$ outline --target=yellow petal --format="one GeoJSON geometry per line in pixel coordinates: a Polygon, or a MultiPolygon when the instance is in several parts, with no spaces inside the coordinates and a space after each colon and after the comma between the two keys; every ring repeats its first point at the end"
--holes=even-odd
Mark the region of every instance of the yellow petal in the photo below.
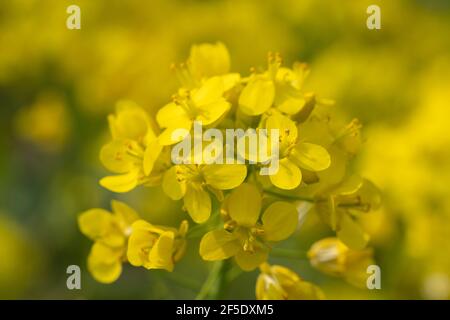
{"type": "Polygon", "coordinates": [[[275,90],[273,82],[269,80],[262,78],[257,77],[257,78],[252,79],[242,91],[239,100],[239,106],[242,111],[246,114],[254,116],[263,114],[265,112],[271,107],[274,100],[275,94],[275,90]]]}
{"type": "Polygon", "coordinates": [[[203,125],[208,125],[212,124],[221,118],[229,110],[231,106],[229,102],[222,98],[211,103],[203,105],[200,109],[200,114],[196,118],[197,121],[201,121],[203,125]]]}
{"type": "Polygon", "coordinates": [[[292,162],[288,158],[284,158],[279,161],[279,167],[278,172],[274,174],[269,176],[269,178],[273,185],[281,189],[290,190],[295,188],[299,186],[302,180],[302,175],[300,169],[292,162]]]}
{"type": "Polygon", "coordinates": [[[190,121],[190,119],[184,108],[172,102],[160,108],[156,116],[157,123],[161,128],[176,127],[180,124],[186,123],[186,121],[190,121]]]}
{"type": "Polygon", "coordinates": [[[266,121],[266,128],[269,130],[274,129],[279,131],[279,137],[281,142],[280,145],[280,149],[284,145],[288,145],[296,142],[298,135],[298,131],[294,121],[287,117],[279,113],[275,113],[268,117],[266,121]]]}
{"type": "Polygon", "coordinates": [[[158,137],[158,142],[163,146],[172,145],[181,141],[188,135],[192,126],[192,121],[190,120],[186,120],[182,122],[181,122],[177,125],[171,126],[165,129],[158,137]]]}
{"type": "Polygon", "coordinates": [[[112,247],[120,247],[124,245],[125,237],[115,217],[107,211],[102,209],[92,209],[83,213],[79,216],[78,221],[81,232],[91,239],[112,247]]]}
{"type": "Polygon", "coordinates": [[[108,247],[98,243],[95,243],[92,248],[90,253],[88,257],[88,270],[96,280],[102,283],[111,283],[117,280],[121,273],[122,269],[122,264],[120,259],[122,254],[122,250],[114,250],[108,247]]]}
{"type": "Polygon", "coordinates": [[[159,144],[158,140],[155,139],[147,146],[144,154],[143,163],[144,174],[147,176],[152,172],[155,163],[159,156],[161,152],[163,147],[159,144]]]}
{"type": "Polygon", "coordinates": [[[368,210],[377,210],[381,205],[382,200],[382,196],[380,190],[370,181],[366,179],[364,179],[361,187],[358,191],[358,195],[361,199],[361,203],[366,204],[369,206],[368,210]]]}
{"type": "Polygon", "coordinates": [[[160,235],[160,236],[152,248],[150,252],[149,261],[149,269],[164,269],[168,271],[173,271],[174,265],[172,256],[174,252],[174,240],[175,236],[174,232],[168,231],[160,235]]]}
{"type": "Polygon", "coordinates": [[[191,47],[189,59],[189,69],[194,76],[198,79],[224,74],[228,72],[230,68],[230,57],[227,49],[223,43],[218,42],[214,44],[207,43],[198,45],[194,45],[191,47]]]}
{"type": "Polygon", "coordinates": [[[347,269],[343,275],[343,276],[346,281],[354,286],[361,288],[366,288],[366,283],[368,275],[367,272],[367,268],[371,265],[375,264],[373,257],[373,251],[371,248],[359,251],[350,251],[347,258],[347,269]]]}
{"type": "Polygon", "coordinates": [[[81,214],[78,218],[78,224],[81,232],[86,236],[91,239],[95,241],[105,236],[111,230],[113,223],[113,217],[108,211],[101,209],[91,209],[81,214]]]}
{"type": "Polygon", "coordinates": [[[239,251],[235,256],[236,261],[240,268],[244,270],[245,271],[251,271],[258,267],[258,266],[266,261],[267,261],[268,255],[268,251],[263,249],[258,249],[253,252],[249,252],[242,250],[239,251]]]}
{"type": "Polygon", "coordinates": [[[233,234],[222,229],[220,230],[214,230],[209,232],[204,235],[200,243],[200,247],[199,252],[201,256],[204,260],[210,261],[223,260],[233,256],[241,249],[239,241],[233,234]]]}
{"type": "Polygon", "coordinates": [[[197,223],[202,223],[206,221],[210,217],[211,209],[211,200],[208,192],[204,190],[201,186],[191,184],[187,186],[186,191],[184,198],[184,204],[189,214],[193,220],[197,223]]]}
{"type": "Polygon", "coordinates": [[[143,140],[147,133],[150,128],[150,124],[148,115],[146,111],[142,108],[138,106],[133,102],[127,101],[120,101],[117,106],[117,112],[114,123],[115,127],[115,131],[118,137],[125,138],[138,141],[139,140],[143,140]]]}
{"type": "Polygon", "coordinates": [[[239,73],[231,73],[221,76],[222,81],[223,83],[223,87],[224,91],[227,91],[231,89],[237,85],[240,81],[240,77],[241,78],[239,73]]]}
{"type": "Polygon", "coordinates": [[[276,277],[281,286],[286,287],[292,285],[297,282],[301,280],[299,276],[293,271],[285,267],[278,265],[274,265],[270,267],[270,269],[271,273],[276,277]]]}
{"type": "Polygon", "coordinates": [[[141,219],[136,221],[132,224],[132,228],[133,232],[137,231],[138,230],[144,231],[150,233],[158,234],[158,235],[168,231],[176,232],[176,229],[174,228],[159,226],[151,224],[146,221],[141,219]]]}
{"type": "Polygon", "coordinates": [[[276,280],[268,274],[262,273],[257,277],[256,290],[256,298],[259,300],[282,300],[286,299],[287,295],[286,293],[276,280]]]}
{"type": "Polygon", "coordinates": [[[296,95],[288,95],[287,93],[283,96],[278,96],[280,95],[280,91],[277,87],[277,96],[275,102],[277,106],[278,110],[282,111],[284,113],[291,115],[293,115],[297,113],[302,110],[302,109],[305,105],[306,101],[304,97],[300,94],[296,95]]]}
{"type": "Polygon", "coordinates": [[[227,202],[228,206],[228,211],[231,218],[236,221],[239,225],[249,227],[253,227],[256,223],[259,217],[261,209],[261,195],[257,187],[251,184],[245,183],[234,189],[227,202]]]}
{"type": "Polygon", "coordinates": [[[206,183],[210,185],[215,188],[222,190],[226,190],[235,188],[241,184],[245,180],[247,173],[247,169],[245,165],[237,164],[213,164],[202,167],[202,170],[206,183]]]}
{"type": "Polygon", "coordinates": [[[333,237],[328,237],[315,242],[308,251],[307,255],[309,259],[312,266],[324,273],[335,276],[340,276],[347,268],[346,264],[349,248],[344,244],[337,238],[333,237]]]}
{"type": "Polygon", "coordinates": [[[297,226],[298,220],[298,215],[295,206],[289,203],[285,202],[278,201],[270,205],[265,211],[262,217],[262,221],[264,229],[264,238],[268,241],[280,241],[285,239],[289,237],[295,230],[297,226]]]}
{"type": "Polygon", "coordinates": [[[128,243],[127,258],[131,265],[136,266],[147,266],[149,262],[149,251],[153,245],[157,237],[158,236],[144,229],[137,228],[135,223],[132,228],[132,232],[129,238],[128,243]]]}
{"type": "Polygon", "coordinates": [[[291,286],[285,289],[288,296],[288,300],[322,300],[326,298],[322,290],[317,286],[311,283],[306,281],[300,280],[291,286]]]}
{"type": "Polygon", "coordinates": [[[80,230],[84,235],[93,240],[101,242],[112,247],[121,247],[125,243],[125,239],[124,235],[120,229],[113,215],[107,211],[102,209],[91,209],[81,214],[78,218],[78,223],[80,230]]]}
{"type": "Polygon", "coordinates": [[[143,266],[149,269],[151,268],[150,256],[150,252],[154,246],[159,236],[167,232],[175,233],[177,229],[158,227],[160,226],[155,226],[149,223],[144,220],[138,220],[133,223],[131,227],[132,231],[128,241],[128,245],[127,256],[130,263],[135,266],[143,266]]]}
{"type": "Polygon", "coordinates": [[[352,175],[344,180],[337,188],[333,190],[333,194],[346,195],[350,195],[355,193],[360,189],[363,184],[364,181],[360,176],[356,175],[352,175]]]}
{"type": "Polygon", "coordinates": [[[127,228],[131,226],[135,221],[139,219],[139,216],[136,211],[124,203],[116,200],[112,200],[111,204],[113,211],[121,223],[123,228],[127,228]]]}
{"type": "Polygon", "coordinates": [[[256,292],[256,296],[258,300],[285,300],[288,298],[287,294],[282,287],[276,284],[272,279],[268,278],[269,276],[262,273],[258,278],[256,292]]]}
{"type": "Polygon", "coordinates": [[[185,195],[186,191],[186,184],[184,181],[180,181],[178,180],[177,171],[177,166],[173,166],[168,170],[164,173],[162,185],[163,190],[167,196],[168,195],[172,200],[180,200],[185,195]]]}
{"type": "Polygon", "coordinates": [[[369,240],[369,235],[361,228],[357,222],[356,222],[346,214],[344,214],[341,219],[340,228],[337,232],[337,235],[340,240],[351,249],[359,250],[365,248],[369,240]]]}
{"type": "Polygon", "coordinates": [[[303,142],[296,145],[294,149],[291,153],[291,158],[296,164],[302,168],[312,171],[319,171],[327,169],[330,165],[331,162],[329,153],[326,149],[319,145],[308,143],[303,142]]]}
{"type": "Polygon", "coordinates": [[[115,173],[125,173],[130,171],[134,166],[134,158],[128,154],[128,148],[132,140],[118,139],[105,145],[101,148],[100,155],[100,160],[105,167],[107,169],[115,173]]]}
{"type": "Polygon", "coordinates": [[[224,84],[221,78],[216,76],[208,79],[204,82],[200,88],[196,90],[192,90],[191,97],[194,104],[197,108],[205,108],[202,106],[210,105],[222,99],[222,96],[224,92],[224,84]]]}
{"type": "Polygon", "coordinates": [[[105,188],[113,192],[122,193],[130,191],[136,187],[138,183],[138,178],[139,170],[136,169],[126,174],[113,176],[108,176],[100,180],[100,185],[105,188]]]}

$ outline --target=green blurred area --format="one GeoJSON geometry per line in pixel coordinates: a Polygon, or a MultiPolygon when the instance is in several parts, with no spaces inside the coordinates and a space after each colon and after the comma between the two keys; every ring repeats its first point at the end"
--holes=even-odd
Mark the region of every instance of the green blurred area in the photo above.
{"type": "MultiPolygon", "coordinates": [[[[194,298],[211,266],[198,256],[198,243],[190,241],[187,254],[172,273],[126,267],[120,279],[112,285],[97,284],[86,271],[86,259],[91,244],[77,229],[77,214],[94,206],[109,209],[110,199],[123,199],[152,223],[175,225],[188,216],[181,209],[181,203],[169,200],[159,188],[142,188],[125,195],[112,194],[99,186],[98,179],[106,174],[98,159],[99,147],[109,138],[106,117],[120,99],[132,99],[153,114],[166,103],[177,86],[176,78],[169,68],[170,63],[184,61],[193,43],[223,41],[230,51],[233,71],[248,73],[249,67],[265,65],[267,51],[279,51],[288,65],[298,60],[308,62],[312,70],[308,85],[320,98],[333,98],[342,119],[360,118],[364,126],[365,145],[354,166],[384,190],[384,208],[367,218],[366,226],[371,234],[377,261],[382,269],[383,289],[379,291],[355,289],[339,279],[330,278],[312,270],[307,261],[273,257],[270,261],[292,268],[304,278],[321,286],[328,298],[390,299],[433,298],[448,299],[450,295],[450,247],[448,236],[450,229],[450,76],[450,4],[447,0],[413,1],[378,1],[374,0],[330,1],[296,0],[264,1],[252,0],[234,1],[128,0],[5,0],[0,6],[0,298],[64,298],[71,299],[128,298],[163,299],[194,298]],[[72,263],[82,267],[82,290],[69,291],[66,287],[66,267],[72,263]],[[67,16],[66,9],[71,4],[80,5],[82,17],[81,30],[68,30],[65,25],[67,16]],[[366,9],[371,3],[381,6],[382,30],[368,30],[366,9]]],[[[331,233],[309,216],[299,233],[281,246],[306,251],[313,242],[331,233]]],[[[257,272],[237,274],[222,298],[253,299],[257,272]]]]}

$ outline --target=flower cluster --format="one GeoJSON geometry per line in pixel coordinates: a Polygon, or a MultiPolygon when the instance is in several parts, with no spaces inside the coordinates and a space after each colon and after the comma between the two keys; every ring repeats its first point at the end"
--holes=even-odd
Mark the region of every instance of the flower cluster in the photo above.
{"type": "MultiPolygon", "coordinates": [[[[194,223],[199,225],[194,228],[201,237],[199,254],[204,261],[234,260],[243,271],[250,271],[259,267],[261,272],[256,285],[257,299],[323,299],[324,295],[321,290],[285,267],[267,264],[274,245],[296,234],[300,226],[303,203],[310,202],[308,214],[317,214],[337,237],[317,241],[307,254],[312,266],[325,273],[342,277],[351,283],[360,284],[355,277],[372,259],[372,250],[367,248],[369,238],[358,222],[359,216],[377,208],[380,204],[380,194],[372,183],[350,172],[348,164],[361,145],[360,124],[356,119],[346,125],[338,126],[330,115],[334,105],[332,101],[319,98],[303,86],[310,71],[305,63],[295,63],[292,68],[284,67],[280,55],[269,53],[267,67],[259,70],[252,68],[249,76],[231,72],[229,54],[223,43],[194,45],[186,62],[172,67],[181,83],[170,102],[157,111],[155,123],[144,109],[129,101],[118,102],[116,112],[108,117],[112,140],[101,149],[100,159],[106,169],[115,174],[99,180],[102,187],[117,193],[128,192],[139,186],[161,186],[165,194],[175,201],[183,200],[183,207],[194,223]],[[177,143],[189,137],[196,120],[208,128],[231,129],[278,129],[279,167],[275,174],[266,176],[259,173],[267,164],[262,161],[228,164],[189,163],[173,164],[169,155],[177,143]]],[[[118,279],[124,261],[134,266],[172,271],[176,262],[181,259],[187,245],[188,223],[184,220],[178,229],[165,226],[156,226],[139,218],[133,210],[121,202],[113,201],[113,214],[101,209],[92,209],[82,214],[79,219],[80,230],[95,242],[88,259],[89,270],[97,280],[108,283],[118,279]]]]}

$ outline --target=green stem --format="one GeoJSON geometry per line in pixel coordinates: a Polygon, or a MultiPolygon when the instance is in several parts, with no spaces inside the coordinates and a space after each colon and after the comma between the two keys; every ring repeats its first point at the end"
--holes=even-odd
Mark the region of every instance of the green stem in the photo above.
{"type": "Polygon", "coordinates": [[[285,198],[295,200],[305,201],[309,202],[313,202],[316,201],[312,198],[299,196],[289,194],[285,194],[277,193],[277,192],[265,189],[264,188],[264,193],[280,198],[285,198]]]}
{"type": "Polygon", "coordinates": [[[271,255],[275,257],[279,257],[293,259],[307,259],[307,252],[303,250],[299,250],[282,248],[273,248],[271,251],[271,255]]]}
{"type": "Polygon", "coordinates": [[[210,299],[212,300],[220,298],[223,294],[227,281],[226,275],[230,266],[228,261],[218,261],[214,263],[214,264],[211,270],[200,291],[196,297],[197,300],[201,300],[210,299]]]}

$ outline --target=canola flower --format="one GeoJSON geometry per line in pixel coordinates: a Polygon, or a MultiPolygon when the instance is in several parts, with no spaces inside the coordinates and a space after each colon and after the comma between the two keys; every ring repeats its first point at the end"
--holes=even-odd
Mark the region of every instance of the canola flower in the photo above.
{"type": "Polygon", "coordinates": [[[244,270],[249,271],[255,269],[262,263],[266,261],[270,250],[270,243],[281,241],[287,238],[295,231],[297,223],[297,212],[295,206],[289,203],[280,201],[272,203],[263,213],[260,217],[262,203],[261,194],[255,185],[245,183],[235,189],[225,201],[225,206],[222,213],[225,221],[223,229],[220,229],[208,232],[203,237],[200,244],[200,254],[204,260],[210,261],[221,260],[234,257],[238,265],[244,270]]]}
{"type": "Polygon", "coordinates": [[[126,254],[127,242],[131,232],[131,224],[140,218],[135,211],[124,203],[113,200],[111,204],[113,212],[109,212],[103,209],[98,208],[89,210],[81,214],[78,219],[78,224],[82,233],[89,238],[94,241],[88,259],[88,268],[94,278],[100,282],[107,283],[114,282],[120,275],[122,271],[122,264],[126,259],[126,254]]]}
{"type": "Polygon", "coordinates": [[[308,170],[312,172],[321,171],[327,169],[330,164],[330,156],[327,150],[322,146],[302,140],[299,136],[297,127],[294,122],[288,117],[279,113],[275,113],[267,118],[266,123],[266,128],[270,130],[273,129],[278,129],[280,133],[279,141],[280,149],[280,168],[276,174],[269,177],[272,184],[279,188],[288,190],[293,189],[299,186],[302,180],[302,173],[301,169],[308,170]]]}
{"type": "Polygon", "coordinates": [[[181,224],[178,230],[173,228],[161,226],[155,226],[143,220],[138,220],[132,224],[132,232],[129,239],[127,255],[128,261],[134,266],[142,266],[148,269],[164,269],[168,271],[172,271],[174,267],[174,263],[181,259],[185,251],[186,243],[185,236],[188,229],[188,223],[185,219],[181,224]]]}
{"type": "Polygon", "coordinates": [[[100,159],[103,165],[110,171],[118,175],[108,176],[100,180],[100,184],[107,189],[116,192],[127,192],[142,184],[152,185],[158,178],[158,173],[153,173],[154,166],[163,166],[162,158],[157,165],[156,162],[162,149],[151,126],[150,119],[145,110],[131,102],[127,101],[123,101],[117,104],[117,109],[116,114],[109,115],[108,118],[112,141],[102,147],[100,154],[100,159]]]}
{"type": "Polygon", "coordinates": [[[353,250],[349,248],[338,239],[336,238],[325,238],[314,243],[308,252],[308,257],[312,266],[322,272],[329,275],[343,278],[348,282],[359,287],[365,287],[367,275],[366,271],[368,266],[374,264],[373,251],[371,248],[367,248],[360,250],[353,250]]]}
{"type": "MultiPolygon", "coordinates": [[[[318,98],[315,92],[304,92],[304,84],[310,71],[305,63],[295,63],[292,68],[283,67],[280,54],[269,54],[267,70],[259,71],[253,68],[249,76],[231,72],[230,56],[225,45],[220,43],[194,45],[186,62],[173,67],[181,85],[168,103],[158,111],[154,122],[144,109],[129,101],[119,103],[115,113],[108,117],[112,140],[101,149],[100,159],[106,169],[116,174],[99,180],[101,185],[111,191],[121,193],[143,186],[159,186],[170,199],[183,202],[183,208],[196,225],[188,230],[188,221],[184,220],[178,228],[155,225],[141,219],[125,204],[113,202],[113,214],[101,209],[93,209],[81,215],[79,221],[81,231],[95,242],[88,259],[89,270],[98,281],[108,283],[115,281],[120,274],[123,262],[127,261],[133,266],[174,272],[189,244],[186,239],[200,237],[199,255],[205,262],[216,261],[198,297],[216,297],[224,283],[230,258],[244,271],[261,270],[256,285],[256,299],[322,299],[326,296],[319,287],[302,279],[296,272],[281,266],[268,264],[273,247],[297,233],[298,222],[302,214],[301,203],[310,202],[308,214],[317,214],[338,238],[330,238],[319,241],[312,246],[308,254],[312,266],[328,274],[342,277],[352,284],[361,285],[360,265],[372,263],[372,250],[366,248],[370,240],[357,220],[358,216],[380,207],[379,190],[369,181],[352,172],[349,163],[360,147],[360,124],[356,119],[346,126],[334,121],[329,109],[334,107],[325,99],[318,98]],[[276,174],[264,176],[259,173],[267,164],[261,161],[230,164],[190,163],[174,163],[167,157],[179,141],[192,138],[193,124],[198,120],[208,128],[253,130],[278,129],[280,165],[276,174]]],[[[246,154],[242,157],[248,160],[255,155],[246,154]]]]}
{"type": "Polygon", "coordinates": [[[354,249],[363,249],[368,243],[369,239],[368,235],[357,222],[357,217],[362,214],[377,209],[380,205],[381,199],[377,189],[371,182],[355,175],[345,179],[338,185],[331,188],[326,192],[317,196],[316,205],[316,210],[322,219],[335,231],[338,238],[348,246],[354,249]]]}
{"type": "Polygon", "coordinates": [[[285,267],[277,265],[271,265],[264,263],[260,265],[261,274],[258,277],[256,285],[256,296],[258,300],[321,300],[325,298],[325,296],[321,289],[313,284],[302,279],[293,271],[285,267]]]}
{"type": "Polygon", "coordinates": [[[167,170],[164,175],[162,185],[163,189],[171,199],[176,200],[183,198],[185,208],[195,222],[200,223],[207,221],[211,213],[211,199],[208,190],[215,194],[218,200],[223,200],[223,195],[222,190],[227,190],[232,189],[240,185],[244,180],[247,174],[247,169],[245,165],[234,164],[230,165],[220,164],[202,165],[189,164],[185,165],[176,165],[167,170]]]}

